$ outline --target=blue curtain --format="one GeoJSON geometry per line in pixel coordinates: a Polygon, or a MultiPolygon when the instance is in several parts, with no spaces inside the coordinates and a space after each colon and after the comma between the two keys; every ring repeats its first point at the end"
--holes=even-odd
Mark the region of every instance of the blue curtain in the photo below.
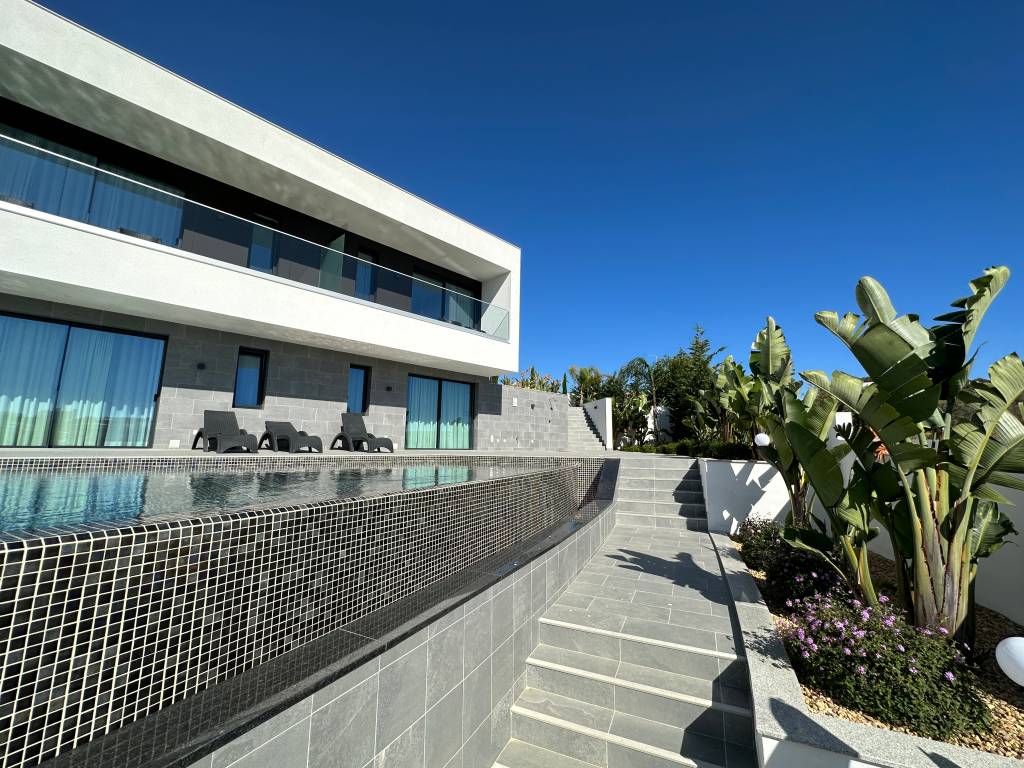
{"type": "Polygon", "coordinates": [[[408,396],[406,442],[406,449],[432,449],[437,447],[438,413],[437,414],[439,381],[410,375],[408,386],[408,396]]]}
{"type": "Polygon", "coordinates": [[[4,316],[0,316],[0,446],[45,446],[57,395],[57,386],[68,333],[67,325],[4,316]]]}
{"type": "Polygon", "coordinates": [[[347,401],[347,411],[354,413],[365,413],[367,408],[366,397],[366,370],[357,366],[350,366],[349,371],[347,401]]]}
{"type": "Polygon", "coordinates": [[[446,302],[446,319],[450,322],[466,328],[475,328],[475,321],[476,300],[471,296],[456,291],[448,287],[445,292],[446,302]]]}
{"type": "Polygon", "coordinates": [[[68,341],[52,439],[53,446],[107,447],[142,447],[148,445],[163,353],[163,341],[144,337],[72,327],[68,341]]]}
{"type": "MultiPolygon", "coordinates": [[[[41,211],[80,221],[86,221],[94,186],[94,170],[0,138],[0,199],[28,206],[41,211]]],[[[32,134],[0,124],[0,133],[93,165],[97,159],[32,134]]]]}
{"type": "Polygon", "coordinates": [[[443,291],[440,283],[415,274],[412,281],[411,300],[411,311],[419,315],[436,319],[441,319],[443,306],[443,291]]]}
{"type": "Polygon", "coordinates": [[[441,392],[441,415],[439,449],[468,449],[470,445],[470,434],[471,416],[470,412],[471,394],[471,389],[469,384],[447,381],[443,381],[441,392]]]}
{"type": "MultiPolygon", "coordinates": [[[[89,216],[90,223],[103,228],[147,239],[170,246],[176,246],[181,235],[183,202],[180,198],[104,173],[98,173],[89,216]]],[[[130,174],[111,166],[109,170],[124,176],[177,193],[177,191],[144,178],[130,174]]]]}

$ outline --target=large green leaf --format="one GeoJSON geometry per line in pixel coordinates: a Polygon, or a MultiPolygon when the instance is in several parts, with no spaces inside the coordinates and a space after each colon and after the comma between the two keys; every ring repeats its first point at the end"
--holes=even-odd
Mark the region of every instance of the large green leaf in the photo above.
{"type": "Polygon", "coordinates": [[[1014,353],[995,362],[989,369],[990,381],[973,383],[962,391],[960,401],[977,404],[968,418],[953,425],[952,432],[947,443],[951,461],[965,471],[964,483],[971,483],[966,492],[978,494],[994,473],[999,473],[999,484],[1005,486],[1007,477],[1024,474],[1024,426],[1014,413],[1016,401],[1024,395],[1024,362],[1014,353]]]}
{"type": "Polygon", "coordinates": [[[781,329],[775,322],[774,317],[768,316],[766,326],[759,332],[752,345],[749,366],[753,376],[768,378],[777,383],[782,383],[792,378],[792,361],[790,348],[781,329]]]}
{"type": "MultiPolygon", "coordinates": [[[[951,302],[955,310],[934,318],[942,324],[933,328],[933,334],[939,343],[934,366],[937,370],[936,380],[955,377],[955,372],[965,367],[967,356],[982,320],[989,307],[1009,280],[1010,270],[1003,265],[986,269],[983,274],[970,282],[971,294],[951,302]]],[[[958,377],[961,383],[965,383],[967,377],[958,377]]]]}
{"type": "Polygon", "coordinates": [[[841,319],[835,311],[820,311],[815,314],[815,320],[849,346],[853,343],[857,333],[860,317],[854,313],[846,313],[841,319]]]}
{"type": "Polygon", "coordinates": [[[895,319],[897,315],[889,296],[882,285],[876,280],[868,275],[858,281],[855,292],[857,302],[869,323],[886,323],[895,319]]]}
{"type": "Polygon", "coordinates": [[[802,403],[790,395],[785,402],[786,412],[785,435],[821,502],[827,508],[835,507],[842,498],[845,492],[842,471],[834,455],[830,452],[826,443],[806,427],[807,415],[802,403]]]}
{"type": "Polygon", "coordinates": [[[1005,543],[1007,537],[1017,533],[1011,520],[998,509],[998,505],[993,502],[978,500],[975,505],[971,527],[968,532],[967,547],[973,561],[991,555],[1005,543]]]}

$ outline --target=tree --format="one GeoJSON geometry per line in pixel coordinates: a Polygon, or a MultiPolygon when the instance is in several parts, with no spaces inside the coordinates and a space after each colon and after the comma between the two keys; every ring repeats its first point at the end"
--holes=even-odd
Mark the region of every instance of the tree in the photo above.
{"type": "Polygon", "coordinates": [[[589,367],[569,366],[568,373],[574,383],[570,395],[570,401],[573,406],[580,407],[586,402],[598,399],[604,377],[596,367],[589,367]]]}
{"type": "Polygon", "coordinates": [[[657,362],[660,400],[672,418],[672,437],[676,439],[698,437],[696,425],[701,421],[696,404],[714,391],[715,373],[711,361],[722,351],[722,347],[713,350],[703,328],[698,324],[686,349],[681,349],[674,355],[661,357],[657,362]]]}

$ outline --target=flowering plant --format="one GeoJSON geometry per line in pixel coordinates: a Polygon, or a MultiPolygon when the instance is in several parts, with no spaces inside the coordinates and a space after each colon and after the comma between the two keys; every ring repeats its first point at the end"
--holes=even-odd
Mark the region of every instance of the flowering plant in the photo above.
{"type": "Polygon", "coordinates": [[[988,710],[970,682],[963,651],[947,635],[946,630],[911,627],[883,595],[877,607],[871,607],[850,596],[816,594],[809,597],[786,600],[786,609],[791,612],[783,637],[800,679],[844,706],[855,708],[890,724],[908,727],[922,736],[938,738],[989,727],[988,710]]]}
{"type": "Polygon", "coordinates": [[[757,570],[766,570],[776,560],[789,555],[793,552],[792,548],[782,539],[781,530],[777,524],[769,520],[747,518],[739,526],[736,531],[736,538],[741,544],[741,555],[744,562],[748,567],[757,570]]]}

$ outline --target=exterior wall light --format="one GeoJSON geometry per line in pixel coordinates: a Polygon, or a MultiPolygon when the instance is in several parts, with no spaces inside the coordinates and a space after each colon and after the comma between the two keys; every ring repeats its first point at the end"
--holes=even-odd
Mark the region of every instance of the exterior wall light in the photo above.
{"type": "Polygon", "coordinates": [[[1024,637],[1010,637],[1002,640],[997,646],[995,653],[997,662],[1002,671],[1019,686],[1024,686],[1024,637]]]}
{"type": "Polygon", "coordinates": [[[762,432],[755,435],[754,440],[755,445],[760,448],[764,448],[770,446],[771,442],[770,437],[766,434],[762,432]]]}

